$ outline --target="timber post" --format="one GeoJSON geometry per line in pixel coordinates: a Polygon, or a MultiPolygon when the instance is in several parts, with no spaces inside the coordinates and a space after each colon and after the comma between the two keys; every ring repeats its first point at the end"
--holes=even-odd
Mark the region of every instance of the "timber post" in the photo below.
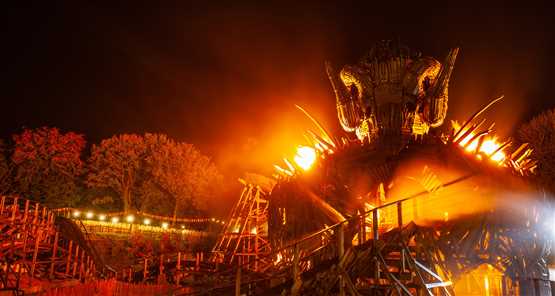
{"type": "Polygon", "coordinates": [[[75,277],[77,270],[77,268],[79,257],[78,258],[79,252],[79,245],[76,245],[76,250],[74,258],[73,266],[72,277],[75,277]]]}
{"type": "MultiPolygon", "coordinates": [[[[373,240],[374,246],[377,246],[377,244],[379,237],[379,232],[378,234],[379,228],[379,223],[378,218],[379,220],[378,213],[378,209],[374,209],[372,212],[372,222],[373,240]]],[[[374,272],[375,284],[378,284],[380,277],[380,266],[379,262],[376,257],[375,262],[375,270],[374,272]]]]}
{"type": "Polygon", "coordinates": [[[58,242],[59,232],[56,232],[55,234],[53,250],[51,258],[51,262],[49,274],[49,276],[52,280],[54,273],[54,269],[56,258],[57,250],[58,246],[58,242]]]}
{"type": "Polygon", "coordinates": [[[6,196],[2,196],[0,203],[0,215],[3,215],[4,211],[5,202],[6,196]]]}
{"type": "Polygon", "coordinates": [[[67,258],[66,267],[66,272],[64,273],[69,274],[70,272],[70,267],[72,251],[73,241],[70,240],[69,242],[67,258]]]}
{"type": "Polygon", "coordinates": [[[143,278],[143,282],[145,282],[148,274],[148,258],[145,258],[144,261],[143,278]]]}
{"type": "Polygon", "coordinates": [[[241,295],[240,290],[241,292],[241,260],[237,260],[238,263],[237,268],[236,276],[235,289],[235,296],[239,296],[241,295]]]}
{"type": "Polygon", "coordinates": [[[177,265],[176,270],[177,268],[176,283],[178,285],[179,285],[181,274],[181,252],[178,252],[177,265]]]}
{"type": "MultiPolygon", "coordinates": [[[[339,265],[343,257],[345,252],[344,247],[345,246],[344,241],[344,225],[345,224],[341,223],[338,228],[338,265],[339,265]]],[[[339,275],[339,296],[343,296],[345,295],[344,286],[344,280],[343,275],[339,275]]]]}
{"type": "MultiPolygon", "coordinates": [[[[402,205],[402,201],[399,201],[397,204],[397,220],[400,234],[403,226],[403,219],[402,214],[403,216],[402,205]]],[[[401,258],[401,272],[405,272],[406,271],[405,258],[405,252],[404,248],[401,248],[400,254],[401,258]]]]}
{"type": "Polygon", "coordinates": [[[18,211],[18,207],[17,200],[18,202],[18,197],[14,197],[14,198],[12,206],[12,212],[11,223],[13,224],[15,220],[17,209],[18,211]]]}
{"type": "Polygon", "coordinates": [[[37,235],[35,237],[35,243],[32,261],[31,270],[31,277],[33,277],[35,270],[38,252],[39,248],[41,232],[43,231],[39,230],[37,233],[37,235]]]}

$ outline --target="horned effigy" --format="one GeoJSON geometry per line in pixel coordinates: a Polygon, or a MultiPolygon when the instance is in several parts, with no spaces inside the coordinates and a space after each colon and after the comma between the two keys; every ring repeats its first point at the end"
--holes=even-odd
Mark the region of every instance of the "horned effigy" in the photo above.
{"type": "Polygon", "coordinates": [[[337,102],[337,115],[345,135],[332,135],[306,111],[299,107],[315,124],[316,130],[306,131],[307,145],[301,146],[293,159],[276,166],[275,181],[264,185],[247,181],[241,198],[225,228],[226,232],[214,250],[221,262],[228,262],[263,275],[248,287],[256,294],[278,295],[551,295],[547,264],[550,242],[550,212],[546,204],[546,194],[530,181],[537,165],[530,156],[532,152],[525,144],[518,145],[510,140],[500,141],[493,133],[493,125],[484,128],[483,112],[502,99],[493,100],[461,123],[453,122],[449,128],[443,125],[447,114],[448,88],[459,48],[450,49],[442,63],[394,42],[378,42],[357,64],[345,66],[337,73],[328,62],[326,68],[337,102]]]}

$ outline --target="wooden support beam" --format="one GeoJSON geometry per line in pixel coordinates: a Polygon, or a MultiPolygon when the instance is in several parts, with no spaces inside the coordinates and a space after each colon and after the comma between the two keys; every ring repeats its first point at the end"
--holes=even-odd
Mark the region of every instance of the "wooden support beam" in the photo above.
{"type": "Polygon", "coordinates": [[[41,224],[45,224],[46,220],[45,222],[46,218],[46,207],[42,207],[41,223],[41,224]]]}
{"type": "Polygon", "coordinates": [[[160,256],[159,269],[158,285],[159,284],[160,284],[161,279],[164,274],[164,270],[163,261],[164,256],[162,253],[160,256]]]}
{"type": "Polygon", "coordinates": [[[78,257],[80,249],[79,250],[79,245],[76,245],[75,253],[74,258],[73,266],[72,277],[75,277],[77,272],[78,261],[79,257],[78,257]]]}
{"type": "Polygon", "coordinates": [[[235,296],[241,296],[241,269],[240,260],[237,260],[238,264],[237,268],[235,286],[235,296]]]}
{"type": "Polygon", "coordinates": [[[143,277],[143,281],[147,281],[146,280],[148,273],[148,260],[146,257],[144,260],[143,277]]]}
{"type": "MultiPolygon", "coordinates": [[[[372,221],[373,235],[373,239],[374,247],[378,245],[379,233],[378,209],[374,209],[372,212],[372,221]]],[[[375,284],[379,284],[380,274],[380,264],[378,260],[375,260],[375,267],[374,274],[375,284]]]]}
{"type": "Polygon", "coordinates": [[[13,201],[12,208],[11,224],[13,224],[15,222],[16,214],[18,210],[18,206],[17,201],[18,203],[18,197],[15,197],[13,201]]]}
{"type": "MultiPolygon", "coordinates": [[[[344,236],[344,224],[340,224],[338,227],[338,262],[341,262],[345,252],[344,247],[345,247],[344,236]]],[[[342,275],[340,275],[339,278],[339,296],[344,296],[345,294],[344,279],[342,275]]]]}
{"type": "Polygon", "coordinates": [[[29,206],[30,200],[26,200],[25,203],[24,211],[23,222],[23,229],[25,229],[26,225],[26,224],[28,217],[29,206]]]}
{"type": "Polygon", "coordinates": [[[72,251],[73,241],[69,241],[69,244],[67,257],[66,268],[66,272],[64,273],[69,274],[70,272],[70,266],[72,251]]]}
{"type": "Polygon", "coordinates": [[[56,258],[58,246],[59,231],[55,233],[54,243],[52,251],[51,261],[49,274],[49,278],[52,279],[53,277],[56,258]]]}
{"type": "Polygon", "coordinates": [[[5,207],[5,204],[6,196],[2,196],[1,198],[0,205],[0,215],[3,215],[5,207]]]}
{"type": "Polygon", "coordinates": [[[84,268],[84,257],[85,253],[84,250],[82,250],[79,262],[79,272],[78,276],[80,280],[82,279],[84,268]]]}
{"type": "Polygon", "coordinates": [[[32,261],[30,276],[33,277],[34,275],[38,253],[40,241],[40,237],[42,233],[42,229],[37,232],[37,236],[35,236],[35,243],[32,261]]]}
{"type": "Polygon", "coordinates": [[[34,215],[33,224],[35,228],[36,228],[36,227],[38,223],[38,218],[40,205],[37,201],[37,203],[35,203],[34,211],[34,215]]]}
{"type": "Polygon", "coordinates": [[[182,271],[181,270],[181,252],[178,252],[177,265],[177,269],[176,274],[177,272],[176,279],[176,284],[179,285],[180,280],[182,271]]]}

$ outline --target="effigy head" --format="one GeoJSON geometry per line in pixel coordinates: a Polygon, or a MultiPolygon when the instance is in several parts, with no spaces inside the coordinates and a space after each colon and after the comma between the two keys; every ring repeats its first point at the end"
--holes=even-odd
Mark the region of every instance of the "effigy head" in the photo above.
{"type": "Polygon", "coordinates": [[[348,132],[355,132],[359,140],[373,142],[381,135],[422,135],[427,133],[430,128],[437,127],[442,124],[447,112],[448,95],[447,94],[448,84],[459,48],[452,49],[447,56],[443,64],[431,57],[422,56],[418,53],[412,52],[407,48],[389,41],[382,41],[373,47],[369,53],[361,59],[357,65],[345,65],[339,73],[334,72],[330,65],[326,64],[328,75],[333,87],[336,96],[338,117],[343,129],[348,132]]]}

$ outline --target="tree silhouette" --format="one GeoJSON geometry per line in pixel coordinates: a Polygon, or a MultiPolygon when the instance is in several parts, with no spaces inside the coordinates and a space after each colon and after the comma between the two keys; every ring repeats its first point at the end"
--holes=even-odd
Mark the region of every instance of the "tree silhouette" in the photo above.
{"type": "Polygon", "coordinates": [[[202,154],[193,145],[175,141],[162,134],[147,134],[143,136],[135,135],[120,135],[104,140],[98,145],[93,146],[89,162],[89,172],[87,178],[87,184],[92,187],[103,188],[109,188],[121,196],[125,212],[139,210],[177,215],[183,213],[191,213],[200,208],[205,208],[206,201],[220,189],[221,177],[216,167],[208,157],[202,154]]]}
{"type": "Polygon", "coordinates": [[[100,144],[92,146],[91,153],[88,163],[89,170],[86,181],[87,185],[91,187],[104,188],[108,188],[112,190],[120,196],[122,200],[124,211],[127,213],[133,209],[133,193],[139,184],[141,171],[143,169],[146,147],[142,136],[133,134],[123,134],[121,135],[116,135],[108,139],[102,140],[100,144]]]}
{"type": "Polygon", "coordinates": [[[532,157],[534,157],[538,162],[538,166],[537,177],[538,183],[553,193],[555,193],[555,109],[546,111],[537,116],[519,128],[517,135],[519,141],[529,143],[533,151],[532,157]]]}
{"type": "Polygon", "coordinates": [[[13,167],[10,163],[9,159],[8,159],[4,143],[1,139],[0,141],[0,194],[4,194],[10,191],[12,187],[11,172],[13,167]]]}
{"type": "Polygon", "coordinates": [[[174,200],[174,204],[173,213],[174,217],[179,213],[199,209],[206,209],[208,199],[212,197],[220,191],[221,182],[222,178],[213,162],[192,145],[187,143],[173,141],[164,135],[158,134],[146,134],[145,139],[147,150],[146,164],[148,168],[148,173],[159,190],[171,196],[174,200]]]}
{"type": "Polygon", "coordinates": [[[43,127],[36,129],[26,129],[20,134],[13,136],[14,144],[13,153],[11,157],[15,170],[14,180],[15,184],[15,191],[27,198],[43,202],[52,207],[56,207],[72,205],[77,199],[78,177],[83,173],[83,163],[80,157],[85,144],[84,136],[71,132],[63,134],[56,128],[43,127]]]}

